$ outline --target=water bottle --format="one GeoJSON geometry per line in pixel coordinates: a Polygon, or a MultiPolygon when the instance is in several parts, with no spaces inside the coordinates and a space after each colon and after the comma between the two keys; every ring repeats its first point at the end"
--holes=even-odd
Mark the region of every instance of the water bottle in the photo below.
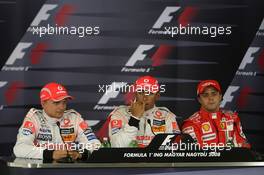
{"type": "Polygon", "coordinates": [[[231,147],[235,147],[234,142],[232,140],[228,140],[226,144],[227,145],[231,147]]]}
{"type": "Polygon", "coordinates": [[[129,143],[129,147],[132,148],[138,148],[138,143],[136,139],[134,139],[129,143]]]}
{"type": "Polygon", "coordinates": [[[104,148],[111,148],[111,145],[107,137],[103,137],[103,139],[101,147],[104,148]]]}

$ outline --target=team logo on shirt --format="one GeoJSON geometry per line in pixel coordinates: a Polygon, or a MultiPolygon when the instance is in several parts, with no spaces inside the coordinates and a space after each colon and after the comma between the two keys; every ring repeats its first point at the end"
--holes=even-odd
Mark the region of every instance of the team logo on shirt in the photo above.
{"type": "Polygon", "coordinates": [[[177,123],[178,122],[172,122],[172,128],[174,133],[179,131],[179,129],[177,123]]]}
{"type": "Polygon", "coordinates": [[[60,129],[60,133],[63,134],[73,134],[74,132],[74,128],[63,128],[65,129],[60,129]]]}
{"type": "Polygon", "coordinates": [[[164,125],[162,126],[152,126],[152,129],[155,134],[156,132],[159,133],[163,133],[167,130],[166,129],[164,125]]]}
{"type": "Polygon", "coordinates": [[[226,122],[220,122],[220,126],[222,130],[226,130],[226,122]]]}
{"type": "Polygon", "coordinates": [[[23,127],[23,128],[27,128],[28,129],[33,133],[35,132],[35,127],[33,123],[29,121],[26,121],[23,127]]]}
{"type": "Polygon", "coordinates": [[[88,126],[87,122],[83,121],[79,124],[79,125],[82,130],[86,130],[88,127],[88,126]]]}
{"type": "Polygon", "coordinates": [[[71,142],[75,141],[75,134],[70,134],[66,135],[63,135],[62,137],[65,143],[66,142],[71,142]]]}
{"type": "Polygon", "coordinates": [[[33,133],[32,132],[30,129],[24,128],[23,127],[22,134],[26,136],[27,136],[33,133]]]}
{"type": "Polygon", "coordinates": [[[52,141],[52,135],[50,134],[45,134],[39,133],[37,137],[38,140],[45,141],[52,141]]]}
{"type": "Polygon", "coordinates": [[[63,125],[60,127],[70,127],[74,125],[70,124],[70,119],[66,118],[63,120],[63,125]]]}
{"type": "Polygon", "coordinates": [[[202,123],[202,130],[203,134],[209,133],[212,132],[212,128],[209,122],[206,122],[202,123]]]}
{"type": "Polygon", "coordinates": [[[233,125],[234,127],[233,122],[233,120],[228,120],[226,123],[228,132],[229,131],[233,131],[233,125]]]}
{"type": "Polygon", "coordinates": [[[164,117],[163,117],[161,112],[159,111],[155,111],[154,119],[155,118],[160,119],[164,119],[164,117]]]}
{"type": "Polygon", "coordinates": [[[210,133],[212,134],[203,135],[202,138],[203,141],[208,141],[212,140],[216,138],[216,134],[214,133],[210,133]]]}
{"type": "Polygon", "coordinates": [[[154,119],[153,121],[153,125],[160,126],[165,125],[165,120],[156,120],[154,119]]]}
{"type": "Polygon", "coordinates": [[[121,128],[122,126],[122,120],[112,120],[111,123],[111,127],[114,128],[121,128]]]}

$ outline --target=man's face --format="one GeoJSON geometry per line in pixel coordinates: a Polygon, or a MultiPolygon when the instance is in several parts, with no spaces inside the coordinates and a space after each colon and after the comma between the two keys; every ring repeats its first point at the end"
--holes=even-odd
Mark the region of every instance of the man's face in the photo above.
{"type": "Polygon", "coordinates": [[[202,108],[209,112],[215,112],[219,110],[220,105],[222,98],[222,97],[221,93],[214,88],[209,86],[205,88],[204,92],[199,95],[198,100],[200,103],[202,108]]]}
{"type": "Polygon", "coordinates": [[[53,118],[60,118],[62,117],[65,110],[66,110],[67,104],[67,99],[63,99],[63,100],[56,102],[52,100],[47,100],[43,102],[41,102],[42,107],[47,114],[49,116],[53,118]]]}
{"type": "Polygon", "coordinates": [[[143,102],[145,102],[145,111],[150,109],[154,107],[155,103],[158,99],[160,96],[160,94],[158,93],[142,92],[136,92],[136,101],[143,102]]]}

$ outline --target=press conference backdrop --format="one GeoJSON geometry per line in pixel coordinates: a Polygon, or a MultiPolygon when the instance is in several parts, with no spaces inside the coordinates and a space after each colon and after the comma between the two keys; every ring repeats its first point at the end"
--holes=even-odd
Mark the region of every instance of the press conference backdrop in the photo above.
{"type": "Polygon", "coordinates": [[[0,6],[1,69],[0,76],[0,155],[10,154],[16,139],[17,131],[22,122],[25,115],[31,107],[40,108],[39,101],[39,92],[41,87],[51,81],[62,83],[76,99],[69,103],[69,108],[73,108],[80,112],[96,132],[100,128],[113,108],[128,101],[130,97],[128,93],[122,91],[122,87],[133,83],[139,75],[154,75],[165,88],[157,105],[167,107],[176,114],[179,124],[200,108],[196,98],[196,87],[199,81],[206,79],[217,79],[221,84],[224,97],[222,103],[222,107],[238,112],[246,135],[253,148],[261,152],[264,152],[264,130],[262,126],[264,122],[264,47],[264,2],[260,0],[197,0],[193,1],[189,0],[182,1],[174,0],[49,0],[32,1],[22,0],[1,1],[0,6]],[[68,34],[58,32],[58,27],[64,27],[68,34]],[[191,27],[199,28],[199,32],[191,34],[191,27]]]}

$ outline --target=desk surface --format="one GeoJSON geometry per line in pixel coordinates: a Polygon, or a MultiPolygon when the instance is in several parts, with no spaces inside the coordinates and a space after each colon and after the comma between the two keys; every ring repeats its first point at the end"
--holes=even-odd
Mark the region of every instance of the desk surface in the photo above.
{"type": "Polygon", "coordinates": [[[164,163],[150,163],[146,162],[132,163],[82,163],[78,162],[72,163],[59,163],[55,162],[51,163],[43,163],[42,160],[27,159],[19,158],[15,158],[17,159],[7,161],[7,166],[11,167],[30,168],[145,168],[153,168],[151,167],[159,168],[163,168],[184,167],[255,167],[264,166],[264,162],[184,162],[164,163]]]}

